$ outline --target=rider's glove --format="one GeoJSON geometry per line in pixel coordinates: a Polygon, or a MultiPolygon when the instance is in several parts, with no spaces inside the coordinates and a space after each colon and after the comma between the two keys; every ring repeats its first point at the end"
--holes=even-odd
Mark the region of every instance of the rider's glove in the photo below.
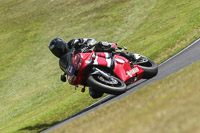
{"type": "Polygon", "coordinates": [[[76,51],[77,49],[78,51],[79,47],[80,49],[83,44],[83,39],[81,38],[79,39],[75,39],[73,43],[73,45],[76,51]]]}

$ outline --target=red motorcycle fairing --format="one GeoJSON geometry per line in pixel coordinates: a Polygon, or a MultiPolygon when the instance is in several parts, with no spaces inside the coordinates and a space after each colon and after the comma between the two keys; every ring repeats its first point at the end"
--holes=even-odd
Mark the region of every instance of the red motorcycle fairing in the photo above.
{"type": "Polygon", "coordinates": [[[104,66],[109,68],[113,65],[112,64],[111,54],[106,52],[98,52],[94,53],[95,55],[95,59],[93,65],[104,66]]]}
{"type": "Polygon", "coordinates": [[[87,67],[91,62],[92,60],[92,56],[95,56],[95,58],[92,65],[97,66],[104,66],[110,68],[112,65],[111,60],[112,62],[111,58],[111,54],[106,52],[96,52],[92,51],[88,53],[79,53],[73,56],[73,63],[76,70],[78,70],[78,71],[77,75],[68,76],[68,82],[72,85],[74,85],[81,84],[85,77],[85,71],[87,67]]]}
{"type": "Polygon", "coordinates": [[[85,71],[87,67],[91,62],[92,60],[92,56],[95,56],[95,58],[92,64],[92,65],[97,66],[104,66],[110,68],[112,65],[111,60],[112,62],[111,58],[111,54],[106,52],[95,52],[93,51],[89,53],[79,53],[75,55],[74,56],[73,58],[74,66],[77,68],[78,72],[77,78],[73,78],[70,79],[73,79],[71,83],[69,80],[69,83],[73,85],[80,84],[81,84],[85,77],[86,76],[85,71]],[[73,80],[75,79],[77,80],[75,81],[73,80]]]}
{"type": "Polygon", "coordinates": [[[118,55],[114,55],[115,62],[114,73],[117,77],[127,84],[133,83],[142,78],[144,71],[145,70],[141,69],[138,65],[134,65],[134,68],[132,69],[129,62],[126,58],[123,57],[118,55]]]}
{"type": "Polygon", "coordinates": [[[85,70],[87,66],[90,62],[91,55],[94,53],[92,52],[88,53],[79,53],[75,55],[73,55],[73,62],[74,66],[77,71],[76,75],[68,76],[68,82],[72,85],[76,85],[81,84],[81,83],[84,79],[85,74],[85,70]]]}
{"type": "Polygon", "coordinates": [[[117,77],[127,84],[136,82],[138,80],[142,78],[144,70],[139,67],[138,65],[134,65],[134,68],[132,69],[129,62],[126,58],[123,57],[118,55],[114,55],[114,62],[112,56],[110,53],[104,52],[97,52],[91,51],[93,52],[85,53],[79,53],[73,56],[73,61],[75,68],[77,71],[77,75],[69,76],[68,75],[68,80],[70,84],[75,85],[81,84],[85,77],[86,76],[85,71],[88,65],[92,63],[93,66],[103,66],[112,69],[114,68],[113,72],[117,77]],[[93,63],[92,61],[92,56],[95,56],[93,63]],[[113,61],[114,63],[114,64],[112,63],[113,61]]]}

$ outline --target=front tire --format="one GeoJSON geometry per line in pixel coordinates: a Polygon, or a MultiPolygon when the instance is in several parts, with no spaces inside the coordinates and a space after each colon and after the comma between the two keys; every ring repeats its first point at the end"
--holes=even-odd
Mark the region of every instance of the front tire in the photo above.
{"type": "Polygon", "coordinates": [[[110,80],[105,79],[103,76],[99,75],[93,75],[89,76],[87,81],[88,85],[94,89],[94,90],[110,94],[118,95],[124,93],[126,90],[126,84],[119,79],[113,76],[110,76],[110,80]]]}

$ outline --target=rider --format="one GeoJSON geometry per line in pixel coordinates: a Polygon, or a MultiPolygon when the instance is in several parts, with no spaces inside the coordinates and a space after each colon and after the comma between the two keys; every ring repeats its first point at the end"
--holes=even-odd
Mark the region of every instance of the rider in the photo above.
{"type": "MultiPolygon", "coordinates": [[[[122,49],[116,46],[118,45],[114,43],[102,42],[96,42],[96,40],[91,38],[77,38],[70,40],[67,44],[66,41],[64,39],[57,37],[50,41],[49,48],[52,53],[57,57],[60,59],[59,62],[60,68],[65,72],[67,68],[68,65],[69,67],[69,64],[65,64],[68,62],[73,63],[72,58],[68,58],[71,56],[73,56],[73,54],[78,54],[76,53],[84,52],[88,50],[93,47],[95,52],[113,52],[117,49],[122,49]]],[[[135,62],[136,60],[133,53],[120,52],[119,55],[124,57],[128,59],[130,61],[135,62]]],[[[97,98],[103,95],[103,93],[100,95],[98,95],[99,93],[100,92],[96,93],[94,91],[90,89],[90,94],[93,98],[97,98]]],[[[64,80],[62,79],[61,79],[62,81],[64,80]]]]}
{"type": "MultiPolygon", "coordinates": [[[[69,52],[74,52],[74,54],[88,50],[88,48],[92,48],[93,46],[95,47],[94,50],[96,52],[112,52],[116,50],[117,49],[122,49],[116,46],[118,45],[114,43],[102,42],[96,42],[96,40],[91,38],[77,38],[70,40],[67,44],[66,41],[64,39],[57,37],[50,41],[49,48],[52,53],[57,57],[61,59],[61,57],[69,52]],[[85,45],[85,47],[81,47],[84,45],[85,45]]],[[[134,61],[133,62],[136,60],[134,56],[134,54],[130,53],[123,52],[119,52],[120,56],[122,56],[126,58],[130,61],[134,61]]]]}

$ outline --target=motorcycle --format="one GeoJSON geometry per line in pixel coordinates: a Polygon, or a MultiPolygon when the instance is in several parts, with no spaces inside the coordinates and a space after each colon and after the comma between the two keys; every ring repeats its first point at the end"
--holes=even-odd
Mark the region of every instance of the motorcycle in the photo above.
{"type": "Polygon", "coordinates": [[[60,79],[64,82],[68,79],[69,84],[76,86],[81,85],[85,86],[82,90],[83,93],[85,91],[85,87],[89,87],[89,94],[94,98],[99,98],[105,93],[117,95],[121,94],[127,91],[127,85],[132,84],[136,82],[141,79],[149,79],[155,76],[158,72],[158,67],[154,61],[144,56],[139,54],[133,53],[136,59],[137,60],[133,62],[124,57],[119,55],[120,52],[127,50],[124,46],[124,49],[120,48],[111,53],[107,52],[97,52],[89,48],[85,48],[79,53],[74,54],[74,52],[71,52],[65,55],[67,60],[67,64],[66,68],[61,66],[61,68],[64,72],[60,79]],[[67,79],[66,78],[65,74],[67,75],[67,79]]]}

